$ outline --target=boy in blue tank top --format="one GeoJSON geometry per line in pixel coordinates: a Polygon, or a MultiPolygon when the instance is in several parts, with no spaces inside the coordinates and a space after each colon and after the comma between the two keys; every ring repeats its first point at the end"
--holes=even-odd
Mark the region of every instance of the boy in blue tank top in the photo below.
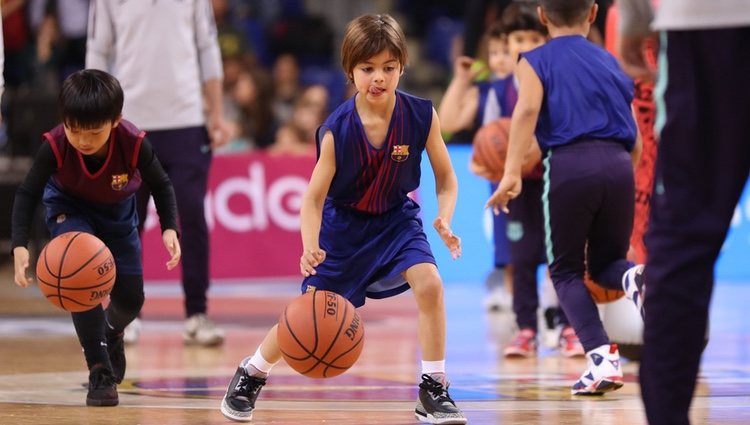
{"type": "Polygon", "coordinates": [[[583,282],[584,273],[587,269],[596,282],[608,288],[620,290],[627,271],[631,278],[636,267],[625,259],[633,222],[634,196],[633,164],[637,156],[635,147],[640,144],[631,107],[634,84],[620,69],[615,58],[585,38],[596,16],[597,8],[593,0],[542,0],[538,11],[541,22],[548,27],[551,39],[547,44],[523,54],[516,71],[520,84],[518,102],[514,111],[505,173],[497,189],[486,203],[498,214],[500,209],[508,212],[508,202],[518,196],[522,190],[521,169],[523,157],[535,135],[543,152],[544,184],[542,197],[545,226],[546,252],[551,275],[561,305],[580,339],[588,360],[588,368],[573,385],[571,391],[574,395],[600,394],[622,388],[623,380],[617,345],[610,343],[599,317],[598,310],[583,282]]]}
{"type": "MultiPolygon", "coordinates": [[[[542,189],[541,173],[535,169],[532,173],[523,176],[525,190],[513,203],[507,218],[502,214],[494,216],[496,266],[499,266],[497,252],[505,251],[510,261],[513,293],[512,306],[518,330],[503,352],[504,356],[510,358],[526,358],[536,355],[538,343],[538,324],[537,311],[539,307],[537,272],[539,265],[544,263],[544,230],[541,199],[542,189]]],[[[518,81],[514,74],[488,83],[489,89],[479,85],[462,90],[468,80],[466,70],[456,66],[456,74],[440,106],[441,123],[464,128],[472,123],[457,110],[455,106],[466,107],[465,103],[479,99],[478,106],[465,108],[475,113],[482,125],[502,117],[510,117],[518,99],[518,81]],[[463,91],[464,97],[458,96],[463,91]]],[[[514,2],[505,8],[500,20],[490,30],[489,35],[505,40],[511,60],[515,65],[520,54],[545,44],[547,37],[547,29],[539,20],[535,8],[536,2],[514,2]]],[[[560,330],[557,346],[565,357],[583,356],[583,349],[563,310],[558,308],[553,318],[560,330]]],[[[492,193],[498,186],[494,181],[491,185],[492,193]]],[[[470,58],[460,58],[456,61],[470,61],[470,58]]],[[[475,170],[480,176],[483,170],[475,170]]],[[[491,48],[493,38],[489,40],[491,48]]]]}
{"type": "MultiPolygon", "coordinates": [[[[439,121],[430,101],[398,91],[397,86],[407,60],[406,40],[400,27],[390,15],[364,15],[349,23],[342,43],[342,67],[358,92],[336,109],[319,129],[317,136],[318,159],[302,202],[301,217],[302,254],[300,258],[300,271],[303,276],[302,292],[323,289],[342,294],[358,307],[365,303],[365,299],[390,297],[411,288],[415,295],[419,312],[418,331],[423,358],[421,380],[415,414],[418,420],[435,424],[465,424],[468,420],[450,397],[445,370],[445,313],[442,283],[419,216],[420,207],[406,195],[419,186],[421,153],[427,152],[435,176],[439,215],[432,223],[455,260],[461,253],[460,239],[449,230],[457,195],[457,181],[441,134],[439,121]]],[[[275,325],[268,333],[255,354],[243,360],[229,385],[220,412],[234,421],[250,421],[257,397],[272,367],[281,357],[275,325]]]]}
{"type": "MultiPolygon", "coordinates": [[[[507,38],[501,21],[496,21],[488,29],[485,36],[487,40],[487,66],[491,74],[487,80],[475,81],[484,69],[481,61],[465,56],[458,57],[454,63],[454,75],[438,107],[438,113],[443,131],[451,134],[450,141],[460,140],[463,134],[476,132],[480,127],[502,116],[510,116],[509,100],[515,101],[515,88],[512,83],[512,78],[507,78],[512,71],[513,63],[508,47],[507,38]],[[512,87],[512,96],[506,96],[506,87],[512,87]]],[[[486,285],[488,292],[484,300],[485,307],[489,312],[510,310],[512,302],[512,266],[510,262],[509,243],[506,234],[506,218],[502,215],[493,216],[493,268],[487,276],[486,285]]],[[[491,194],[495,189],[498,181],[491,181],[489,173],[476,163],[472,162],[468,165],[472,172],[490,181],[489,188],[491,194]]],[[[543,42],[545,35],[539,34],[539,42],[543,42]]]]}
{"type": "Polygon", "coordinates": [[[143,181],[155,190],[154,197],[161,224],[163,242],[171,257],[166,265],[170,270],[179,263],[181,252],[177,232],[176,200],[172,186],[143,132],[122,118],[123,92],[116,78],[100,70],[83,70],[72,74],[64,82],[58,99],[63,123],[43,135],[46,142],[40,148],[29,172],[18,190],[14,201],[12,219],[12,240],[16,284],[24,288],[33,282],[26,274],[29,266],[29,253],[26,247],[34,211],[40,196],[46,209],[47,226],[52,238],[66,232],[79,231],[93,234],[105,243],[114,257],[117,273],[107,309],[99,305],[87,311],[70,313],[89,369],[89,382],[86,404],[90,406],[113,406],[119,403],[116,385],[124,378],[126,363],[123,340],[123,330],[138,314],[144,301],[140,238],[138,234],[135,194],[143,181]]]}

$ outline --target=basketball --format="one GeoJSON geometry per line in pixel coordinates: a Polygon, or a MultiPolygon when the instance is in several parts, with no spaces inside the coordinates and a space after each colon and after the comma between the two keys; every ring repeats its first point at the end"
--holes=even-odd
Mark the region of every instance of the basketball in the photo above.
{"type": "Polygon", "coordinates": [[[624,292],[622,291],[609,289],[595,283],[587,271],[584,277],[584,283],[592,297],[596,303],[609,303],[617,300],[624,296],[624,292]]]}
{"type": "MultiPolygon", "coordinates": [[[[495,182],[500,181],[503,175],[508,146],[511,118],[499,118],[484,125],[478,130],[473,139],[472,161],[486,170],[489,174],[489,180],[495,182]]],[[[540,162],[541,158],[541,152],[536,142],[534,142],[525,156],[521,174],[525,177],[541,178],[540,162]]]]}
{"type": "Polygon", "coordinates": [[[42,250],[36,265],[36,273],[39,287],[46,299],[56,306],[71,312],[80,312],[89,310],[100,304],[109,294],[114,284],[116,273],[115,262],[109,249],[100,239],[91,234],[83,232],[68,232],[60,235],[51,240],[42,250]]]}
{"type": "Polygon", "coordinates": [[[625,298],[620,298],[619,300],[605,304],[599,306],[599,311],[603,326],[611,342],[618,344],[620,355],[629,359],[639,361],[643,342],[643,320],[638,310],[632,301],[625,298]]]}
{"type": "Polygon", "coordinates": [[[277,333],[279,347],[286,362],[295,370],[303,375],[313,378],[330,378],[341,374],[347,370],[357,361],[364,344],[364,328],[363,323],[356,309],[347,299],[331,291],[317,290],[303,294],[288,305],[279,320],[277,333]]]}

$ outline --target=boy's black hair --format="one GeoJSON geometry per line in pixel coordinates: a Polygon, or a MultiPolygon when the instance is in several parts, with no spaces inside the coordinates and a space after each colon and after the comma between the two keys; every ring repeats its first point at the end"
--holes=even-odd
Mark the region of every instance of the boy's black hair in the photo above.
{"type": "Polygon", "coordinates": [[[579,24],[585,20],[595,0],[540,0],[541,6],[550,22],[557,26],[573,26],[579,24]]]}
{"type": "Polygon", "coordinates": [[[62,121],[68,128],[85,129],[97,128],[104,124],[116,121],[120,116],[122,111],[124,96],[120,83],[115,77],[103,71],[91,69],[86,69],[74,73],[67,77],[63,83],[58,99],[59,108],[62,121]]]}
{"type": "Polygon", "coordinates": [[[535,31],[545,35],[548,35],[548,30],[541,22],[536,9],[539,4],[537,1],[514,1],[505,8],[500,19],[501,27],[504,35],[508,35],[512,32],[517,31],[535,31]]]}

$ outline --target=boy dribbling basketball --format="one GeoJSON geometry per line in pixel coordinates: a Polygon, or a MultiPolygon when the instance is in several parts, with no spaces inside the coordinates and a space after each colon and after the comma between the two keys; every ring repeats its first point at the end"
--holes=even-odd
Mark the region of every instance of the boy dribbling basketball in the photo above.
{"type": "MultiPolygon", "coordinates": [[[[418,329],[423,362],[415,415],[419,420],[430,423],[463,424],[468,420],[447,393],[449,384],[445,374],[445,313],[442,283],[419,216],[420,207],[406,195],[419,186],[421,152],[427,151],[436,180],[439,216],[432,223],[455,259],[461,254],[460,239],[452,233],[449,226],[456,202],[457,182],[440,130],[437,115],[430,101],[398,91],[397,86],[407,60],[406,40],[398,23],[388,15],[364,15],[351,22],[345,33],[341,51],[343,69],[358,91],[355,95],[336,109],[317,131],[318,159],[303,200],[301,211],[301,234],[304,249],[300,261],[300,270],[303,276],[302,291],[324,289],[341,294],[358,307],[364,305],[366,297],[381,298],[393,296],[411,288],[414,292],[419,312],[418,329]]],[[[270,330],[254,355],[243,360],[229,385],[221,406],[222,413],[234,421],[250,421],[257,397],[271,368],[281,357],[275,327],[270,330]]]]}
{"type": "Polygon", "coordinates": [[[126,364],[123,341],[123,329],[138,315],[144,300],[140,240],[138,234],[134,194],[143,181],[152,188],[162,230],[163,241],[171,257],[166,266],[172,270],[179,262],[181,253],[177,234],[176,201],[170,181],[161,166],[143,132],[122,118],[123,93],[118,80],[103,71],[84,70],[72,74],[64,82],[58,99],[62,123],[43,135],[46,142],[40,147],[31,169],[18,190],[14,201],[12,219],[12,241],[16,284],[24,288],[33,282],[26,275],[29,264],[29,253],[26,247],[29,239],[29,229],[37,201],[41,197],[46,210],[47,227],[52,237],[71,231],[80,231],[93,234],[102,240],[112,252],[118,270],[106,312],[100,304],[90,310],[71,314],[89,371],[89,383],[86,404],[90,406],[113,406],[119,403],[116,385],[123,380],[126,364]]]}

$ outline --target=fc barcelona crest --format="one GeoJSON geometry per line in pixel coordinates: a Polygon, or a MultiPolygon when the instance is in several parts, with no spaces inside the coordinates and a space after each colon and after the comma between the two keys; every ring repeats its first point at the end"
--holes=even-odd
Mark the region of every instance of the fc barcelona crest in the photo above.
{"type": "Polygon", "coordinates": [[[402,162],[408,159],[409,155],[409,145],[394,145],[391,154],[391,159],[396,162],[402,162]]]}
{"type": "Polygon", "coordinates": [[[127,184],[129,180],[129,177],[127,173],[123,174],[118,174],[112,175],[111,186],[113,190],[118,191],[122,190],[127,184]]]}

